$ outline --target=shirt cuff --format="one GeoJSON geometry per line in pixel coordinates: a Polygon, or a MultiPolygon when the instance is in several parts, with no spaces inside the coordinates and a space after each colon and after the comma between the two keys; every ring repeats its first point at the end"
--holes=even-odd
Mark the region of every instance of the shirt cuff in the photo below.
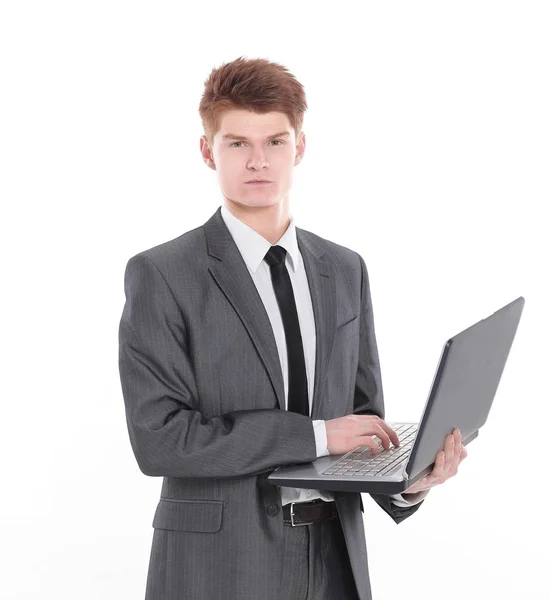
{"type": "Polygon", "coordinates": [[[329,455],[329,452],[327,446],[327,437],[325,420],[312,420],[314,431],[316,447],[317,458],[324,456],[329,455]]]}
{"type": "Polygon", "coordinates": [[[408,495],[404,498],[402,494],[389,495],[393,504],[400,507],[407,507],[415,505],[424,500],[430,490],[424,490],[422,491],[408,495]]]}

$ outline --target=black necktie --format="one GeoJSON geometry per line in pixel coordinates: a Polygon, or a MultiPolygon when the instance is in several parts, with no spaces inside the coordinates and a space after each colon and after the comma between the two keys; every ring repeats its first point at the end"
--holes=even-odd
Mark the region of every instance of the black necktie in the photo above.
{"type": "Polygon", "coordinates": [[[283,322],[286,340],[288,363],[288,410],[309,416],[309,407],[307,381],[302,341],[292,284],[285,263],[286,251],[282,246],[274,245],[265,255],[264,259],[270,267],[272,282],[283,322]]]}

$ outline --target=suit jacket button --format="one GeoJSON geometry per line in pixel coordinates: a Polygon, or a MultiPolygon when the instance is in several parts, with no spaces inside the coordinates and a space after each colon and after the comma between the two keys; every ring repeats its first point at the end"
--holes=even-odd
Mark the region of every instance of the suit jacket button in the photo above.
{"type": "Polygon", "coordinates": [[[275,516],[278,514],[279,510],[279,506],[277,504],[273,504],[267,507],[267,514],[270,516],[275,516]]]}

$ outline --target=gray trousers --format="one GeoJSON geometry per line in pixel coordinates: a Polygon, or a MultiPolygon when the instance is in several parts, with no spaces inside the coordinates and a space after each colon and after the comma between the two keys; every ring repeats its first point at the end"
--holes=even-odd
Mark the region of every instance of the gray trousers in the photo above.
{"type": "Polygon", "coordinates": [[[281,580],[280,600],[359,600],[339,517],[307,525],[291,527],[284,525],[284,557],[283,574],[281,580]]]}

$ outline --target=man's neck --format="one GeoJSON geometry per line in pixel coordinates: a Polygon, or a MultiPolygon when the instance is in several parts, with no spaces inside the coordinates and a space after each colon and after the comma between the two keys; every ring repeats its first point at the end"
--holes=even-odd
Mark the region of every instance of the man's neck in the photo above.
{"type": "Polygon", "coordinates": [[[272,206],[264,207],[250,207],[234,202],[224,196],[224,203],[226,208],[235,216],[258,233],[272,244],[276,244],[288,228],[290,221],[287,201],[272,206]]]}

